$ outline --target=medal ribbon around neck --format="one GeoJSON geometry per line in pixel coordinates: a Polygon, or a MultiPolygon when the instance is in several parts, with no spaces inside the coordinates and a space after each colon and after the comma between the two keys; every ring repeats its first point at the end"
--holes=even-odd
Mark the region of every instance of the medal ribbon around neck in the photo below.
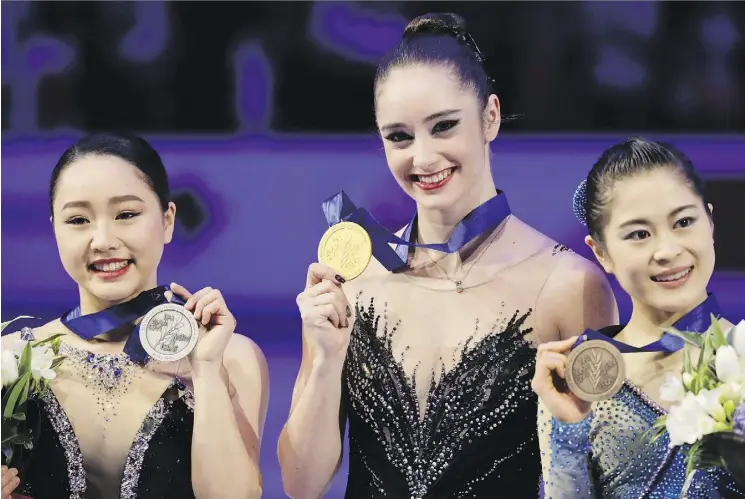
{"type": "MultiPolygon", "coordinates": [[[[660,352],[671,353],[676,352],[682,349],[685,341],[678,337],[665,332],[660,339],[640,347],[635,347],[614,339],[592,329],[587,329],[578,339],[572,348],[572,350],[585,341],[592,340],[598,340],[607,342],[613,345],[622,353],[660,352]]],[[[702,334],[711,326],[711,316],[720,317],[721,313],[719,305],[714,295],[709,292],[707,299],[674,323],[672,327],[680,331],[694,332],[702,334]]]]}
{"type": "Polygon", "coordinates": [[[362,227],[370,237],[373,256],[388,270],[392,272],[408,269],[408,247],[414,247],[430,249],[450,254],[456,252],[477,237],[499,226],[511,213],[506,195],[501,191],[495,196],[468,213],[456,226],[447,243],[427,244],[418,244],[411,242],[413,228],[417,220],[416,213],[400,238],[380,224],[366,209],[357,207],[343,190],[323,202],[322,206],[328,225],[332,227],[341,222],[351,222],[362,227]],[[395,251],[389,244],[397,244],[395,251]]]}
{"type": "MultiPolygon", "coordinates": [[[[180,305],[184,305],[184,301],[174,294],[170,303],[164,293],[170,288],[166,286],[159,286],[150,290],[144,291],[134,298],[128,301],[88,315],[81,315],[81,311],[79,306],[63,314],[60,320],[65,326],[82,339],[88,340],[133,322],[146,314],[156,306],[169,303],[180,305]]],[[[133,362],[142,365],[147,363],[149,356],[143,347],[139,338],[139,323],[125,344],[124,351],[133,362]]]]}
{"type": "MultiPolygon", "coordinates": [[[[611,398],[621,389],[625,379],[625,364],[622,353],[659,352],[672,353],[683,349],[684,341],[666,332],[658,340],[641,347],[635,347],[609,337],[597,331],[588,329],[576,341],[567,357],[565,373],[567,386],[577,397],[587,402],[594,402],[611,398]]],[[[718,303],[713,295],[709,295],[706,300],[675,323],[673,327],[679,330],[702,333],[709,328],[711,315],[719,316],[718,303]]]]}

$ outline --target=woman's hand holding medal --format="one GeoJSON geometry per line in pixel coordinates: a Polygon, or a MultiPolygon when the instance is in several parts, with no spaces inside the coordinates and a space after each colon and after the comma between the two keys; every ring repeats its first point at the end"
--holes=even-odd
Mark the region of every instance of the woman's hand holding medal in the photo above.
{"type": "Polygon", "coordinates": [[[352,319],[352,311],[341,286],[345,279],[339,275],[329,266],[319,263],[312,263],[308,270],[305,290],[297,296],[297,302],[300,312],[306,336],[311,344],[316,359],[321,360],[332,358],[343,358],[349,343],[352,319]]]}
{"type": "Polygon", "coordinates": [[[236,320],[228,308],[222,295],[219,290],[207,286],[193,294],[181,285],[174,283],[170,287],[173,293],[185,300],[184,308],[192,313],[199,326],[199,338],[189,356],[193,366],[197,364],[209,364],[221,367],[225,349],[236,327],[236,320]]]}
{"type": "Polygon", "coordinates": [[[577,423],[586,418],[591,408],[591,403],[581,399],[566,387],[567,354],[576,342],[578,337],[574,337],[564,340],[544,343],[538,346],[535,374],[532,383],[533,390],[539,397],[544,405],[551,413],[554,418],[566,423],[577,423]]]}
{"type": "Polygon", "coordinates": [[[348,279],[353,279],[362,274],[367,267],[372,257],[372,242],[367,232],[359,225],[349,222],[340,222],[331,226],[322,237],[318,249],[318,263],[311,264],[308,270],[305,289],[297,298],[297,302],[303,322],[304,332],[314,351],[314,358],[322,361],[328,359],[343,359],[349,343],[353,313],[341,286],[348,279]]]}

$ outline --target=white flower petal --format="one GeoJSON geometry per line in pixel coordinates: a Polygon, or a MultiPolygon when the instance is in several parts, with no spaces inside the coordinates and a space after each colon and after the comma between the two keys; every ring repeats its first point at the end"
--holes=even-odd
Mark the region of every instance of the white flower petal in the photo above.
{"type": "Polygon", "coordinates": [[[16,356],[20,358],[28,342],[27,340],[18,339],[13,345],[12,349],[16,356]]]}
{"type": "Polygon", "coordinates": [[[660,398],[664,401],[675,403],[675,402],[679,402],[685,397],[685,391],[681,377],[673,374],[668,374],[660,388],[660,398]]]}
{"type": "Polygon", "coordinates": [[[737,382],[741,375],[741,371],[740,360],[734,347],[728,345],[718,348],[715,357],[715,368],[717,376],[722,382],[737,382]]]}
{"type": "Polygon", "coordinates": [[[694,395],[689,392],[679,404],[671,407],[666,420],[666,427],[669,434],[671,447],[681,446],[685,443],[692,444],[696,442],[702,435],[702,431],[707,429],[707,424],[701,420],[705,418],[711,419],[696,400],[694,395]]]}
{"type": "Polygon", "coordinates": [[[717,421],[722,422],[726,421],[726,413],[720,401],[720,396],[723,390],[719,389],[713,390],[709,390],[705,389],[700,391],[695,397],[696,401],[706,413],[710,419],[713,418],[717,421]]]}
{"type": "Polygon", "coordinates": [[[3,349],[2,351],[0,375],[2,380],[2,387],[8,386],[18,378],[18,359],[13,351],[9,349],[3,349]]]}
{"type": "Polygon", "coordinates": [[[728,341],[731,346],[733,346],[740,358],[745,358],[745,320],[741,320],[738,324],[729,329],[727,333],[728,337],[728,341]]]}

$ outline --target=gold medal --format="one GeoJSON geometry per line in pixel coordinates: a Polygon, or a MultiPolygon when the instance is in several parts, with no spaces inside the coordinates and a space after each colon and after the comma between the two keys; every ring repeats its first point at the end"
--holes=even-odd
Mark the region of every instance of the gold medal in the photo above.
{"type": "Polygon", "coordinates": [[[616,347],[607,342],[600,340],[590,340],[582,343],[570,352],[567,359],[565,373],[567,385],[572,392],[579,398],[587,402],[592,402],[609,399],[619,391],[625,380],[625,364],[621,353],[616,347]]]}
{"type": "Polygon", "coordinates": [[[350,222],[340,222],[330,227],[324,234],[319,244],[318,251],[318,261],[331,267],[346,280],[351,280],[359,276],[367,268],[372,256],[372,243],[369,235],[360,225],[350,222]]]}

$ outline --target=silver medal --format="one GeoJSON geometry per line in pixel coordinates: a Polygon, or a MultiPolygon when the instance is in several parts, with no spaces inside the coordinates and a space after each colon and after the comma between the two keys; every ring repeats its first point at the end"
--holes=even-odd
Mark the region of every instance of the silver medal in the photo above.
{"type": "Polygon", "coordinates": [[[192,313],[187,310],[182,306],[172,303],[167,303],[155,307],[148,312],[140,323],[139,335],[141,344],[150,357],[160,361],[167,362],[179,360],[187,356],[193,349],[197,343],[199,330],[198,325],[192,313]]]}

